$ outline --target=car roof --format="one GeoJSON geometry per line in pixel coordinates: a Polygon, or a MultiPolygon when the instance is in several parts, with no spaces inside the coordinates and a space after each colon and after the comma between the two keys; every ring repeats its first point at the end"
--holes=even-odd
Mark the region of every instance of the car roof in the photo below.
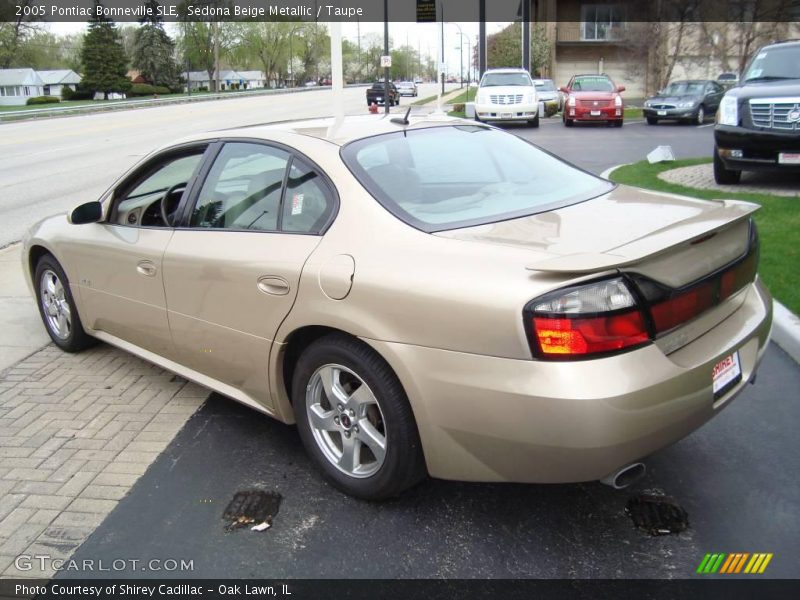
{"type": "Polygon", "coordinates": [[[527,73],[527,70],[520,68],[504,67],[506,68],[495,68],[487,69],[484,73],[501,73],[505,72],[510,73],[527,73]]]}
{"type": "Polygon", "coordinates": [[[585,73],[583,74],[577,74],[572,77],[574,78],[587,77],[600,78],[611,79],[610,76],[604,73],[602,74],[585,73]]]}
{"type": "Polygon", "coordinates": [[[330,117],[257,124],[196,134],[185,138],[167,147],[188,143],[223,138],[241,138],[270,140],[281,134],[293,134],[299,136],[317,138],[341,146],[353,141],[381,134],[413,129],[420,129],[457,124],[477,125],[474,121],[447,116],[442,113],[420,115],[408,115],[408,125],[391,121],[395,118],[403,118],[396,114],[388,115],[359,115],[346,117],[337,124],[335,117],[330,117]]]}

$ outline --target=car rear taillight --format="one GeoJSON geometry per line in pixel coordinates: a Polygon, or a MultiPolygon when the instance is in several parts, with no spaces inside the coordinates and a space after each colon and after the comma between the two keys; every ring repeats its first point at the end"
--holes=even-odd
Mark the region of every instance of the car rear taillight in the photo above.
{"type": "MultiPolygon", "coordinates": [[[[534,357],[545,360],[594,358],[636,348],[670,332],[716,306],[755,280],[759,254],[758,238],[755,224],[751,222],[748,248],[744,255],[718,270],[681,288],[670,288],[634,271],[612,278],[569,287],[549,293],[528,303],[523,312],[527,337],[534,357]]],[[[691,243],[702,243],[703,239],[691,243]]]]}
{"type": "Polygon", "coordinates": [[[528,303],[525,311],[529,341],[536,357],[550,359],[583,358],[633,348],[649,342],[650,338],[645,320],[635,298],[622,277],[559,290],[528,303]]]}

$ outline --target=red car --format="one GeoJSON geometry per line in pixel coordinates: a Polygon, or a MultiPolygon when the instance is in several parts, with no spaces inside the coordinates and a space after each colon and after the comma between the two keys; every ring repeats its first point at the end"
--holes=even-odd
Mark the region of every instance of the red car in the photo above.
{"type": "Polygon", "coordinates": [[[621,93],[625,90],[625,86],[616,86],[607,75],[587,74],[573,76],[568,85],[559,89],[566,95],[563,113],[563,121],[565,126],[572,127],[575,121],[604,121],[616,127],[622,127],[623,123],[624,107],[621,93]]]}

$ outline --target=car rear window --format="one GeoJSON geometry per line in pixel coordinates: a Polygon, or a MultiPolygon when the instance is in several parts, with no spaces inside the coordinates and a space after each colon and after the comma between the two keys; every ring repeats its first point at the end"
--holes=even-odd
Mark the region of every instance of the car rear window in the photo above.
{"type": "Polygon", "coordinates": [[[590,199],[614,189],[612,184],[562,161],[514,135],[480,125],[463,124],[394,132],[351,142],[342,149],[342,158],[361,183],[386,209],[405,222],[423,231],[432,232],[495,222],[538,213],[590,199]]]}
{"type": "Polygon", "coordinates": [[[535,82],[535,86],[537,90],[542,91],[555,91],[555,86],[553,82],[549,80],[539,82],[535,82]]]}

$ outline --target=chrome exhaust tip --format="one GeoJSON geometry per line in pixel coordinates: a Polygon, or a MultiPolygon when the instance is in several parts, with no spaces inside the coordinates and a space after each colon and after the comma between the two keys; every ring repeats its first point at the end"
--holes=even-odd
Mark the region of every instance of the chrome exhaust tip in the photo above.
{"type": "Polygon", "coordinates": [[[604,484],[618,490],[627,488],[646,474],[646,466],[640,462],[627,465],[599,480],[604,484]]]}

